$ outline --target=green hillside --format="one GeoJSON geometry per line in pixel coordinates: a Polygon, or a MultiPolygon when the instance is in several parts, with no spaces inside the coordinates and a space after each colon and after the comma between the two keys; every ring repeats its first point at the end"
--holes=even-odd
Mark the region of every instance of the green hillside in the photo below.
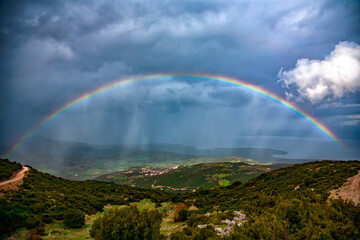
{"type": "MultiPolygon", "coordinates": [[[[208,220],[203,218],[203,213],[218,211],[231,211],[239,209],[247,215],[247,221],[240,227],[235,228],[232,239],[357,239],[360,234],[360,206],[355,206],[353,202],[345,202],[341,200],[329,200],[330,190],[338,188],[344,184],[348,178],[360,173],[360,161],[323,161],[304,164],[300,164],[287,168],[271,171],[251,180],[245,184],[239,185],[232,185],[225,188],[218,188],[214,190],[200,190],[194,193],[179,195],[177,201],[182,201],[190,205],[194,204],[201,210],[191,218],[196,221],[191,225],[206,224],[208,220]]],[[[191,229],[187,232],[195,231],[191,229]]]]}
{"type": "Polygon", "coordinates": [[[360,161],[322,161],[318,162],[312,162],[304,164],[297,164],[291,167],[278,169],[262,175],[253,179],[246,183],[238,186],[230,186],[226,188],[217,189],[213,190],[199,191],[195,193],[186,194],[182,195],[188,202],[193,201],[197,203],[195,205],[205,210],[209,208],[217,202],[220,209],[227,209],[229,207],[241,204],[244,209],[251,209],[257,201],[262,203],[266,202],[267,197],[272,198],[272,197],[288,199],[293,198],[327,198],[330,190],[339,188],[348,178],[357,174],[360,169],[360,161]]]}
{"type": "MultiPolygon", "coordinates": [[[[0,207],[1,235],[22,227],[29,229],[38,228],[44,226],[56,235],[64,225],[57,222],[64,218],[68,212],[76,212],[77,209],[88,214],[98,214],[85,217],[88,225],[78,231],[87,231],[91,228],[95,218],[101,218],[104,205],[121,205],[137,202],[143,199],[151,199],[142,203],[163,214],[161,234],[167,234],[172,240],[181,239],[338,239],[357,239],[360,234],[360,206],[355,206],[353,202],[347,202],[340,200],[329,199],[330,191],[339,188],[350,178],[358,174],[360,170],[360,161],[322,161],[296,165],[267,172],[244,183],[235,182],[227,186],[219,186],[208,189],[201,188],[193,192],[175,195],[170,193],[158,190],[148,190],[111,183],[92,181],[71,181],[45,174],[32,169],[29,175],[24,178],[24,183],[17,191],[7,192],[5,196],[0,199],[0,207]]],[[[248,166],[241,163],[218,163],[217,167],[235,167],[248,166]]],[[[220,179],[228,179],[230,173],[214,172],[207,172],[220,179]]],[[[207,166],[201,164],[187,168],[190,169],[207,166]]],[[[68,239],[66,235],[59,235],[59,239],[68,239]]],[[[208,164],[209,169],[213,166],[208,164]]]]}
{"type": "MultiPolygon", "coordinates": [[[[23,183],[17,191],[9,192],[0,199],[0,236],[5,233],[21,227],[25,227],[29,229],[35,228],[41,225],[41,222],[50,222],[53,220],[62,220],[66,211],[78,209],[87,214],[93,214],[103,209],[105,204],[120,205],[139,201],[142,199],[150,199],[155,202],[160,202],[169,200],[170,194],[157,190],[148,190],[110,183],[94,181],[73,181],[60,178],[31,169],[27,177],[24,178],[23,183]]],[[[0,160],[0,162],[8,168],[16,163],[7,162],[6,160],[0,160]]]]}
{"type": "Polygon", "coordinates": [[[96,178],[98,180],[112,182],[145,188],[149,188],[167,190],[175,192],[187,192],[195,190],[201,187],[207,189],[218,186],[226,186],[236,181],[246,182],[252,178],[256,177],[263,173],[290,165],[255,165],[255,163],[259,164],[258,162],[247,159],[246,160],[239,157],[230,157],[218,159],[221,162],[211,163],[202,163],[193,165],[168,168],[159,168],[147,166],[137,167],[133,167],[122,171],[104,175],[96,178]],[[223,162],[225,161],[234,161],[232,162],[223,162]],[[252,163],[250,165],[246,163],[252,163]]]}

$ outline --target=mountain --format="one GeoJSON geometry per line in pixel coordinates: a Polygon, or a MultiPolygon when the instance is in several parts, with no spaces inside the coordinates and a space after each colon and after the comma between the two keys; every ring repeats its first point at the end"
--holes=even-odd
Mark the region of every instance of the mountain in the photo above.
{"type": "Polygon", "coordinates": [[[288,153],[285,151],[274,149],[265,148],[243,147],[234,147],[206,149],[200,149],[193,147],[185,145],[171,144],[144,144],[142,145],[131,145],[132,150],[133,149],[145,150],[150,151],[164,151],[176,153],[181,154],[187,154],[197,156],[206,156],[220,158],[224,157],[237,156],[256,160],[262,162],[287,163],[297,163],[306,162],[310,159],[289,159],[284,156],[288,153]],[[276,157],[273,155],[284,155],[283,158],[276,157]]]}

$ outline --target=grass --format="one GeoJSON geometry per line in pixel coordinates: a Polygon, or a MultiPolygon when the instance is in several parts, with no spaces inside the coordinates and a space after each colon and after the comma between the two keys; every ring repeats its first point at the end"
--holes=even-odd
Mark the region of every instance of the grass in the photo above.
{"type": "MultiPolygon", "coordinates": [[[[71,239],[75,240],[92,239],[90,236],[90,230],[94,220],[103,215],[104,212],[98,212],[97,214],[85,216],[85,224],[82,228],[76,229],[67,228],[62,221],[55,221],[52,223],[45,225],[45,233],[42,239],[51,239],[56,240],[71,239]]],[[[162,221],[160,230],[165,236],[169,236],[174,231],[182,228],[186,225],[184,222],[180,223],[174,223],[173,218],[173,204],[169,202],[161,204],[163,205],[157,209],[164,214],[163,221],[162,221]]],[[[130,205],[136,205],[140,211],[143,210],[149,210],[156,209],[156,204],[149,199],[145,199],[138,202],[130,203],[130,205]]],[[[16,239],[24,239],[27,231],[26,229],[19,229],[15,235],[12,236],[16,239]]],[[[123,207],[126,205],[105,205],[105,211],[110,209],[123,207]]]]}
{"type": "Polygon", "coordinates": [[[137,208],[141,211],[142,210],[151,210],[156,208],[156,204],[154,203],[149,199],[144,199],[139,202],[130,204],[130,205],[134,205],[138,207],[137,208]]]}
{"type": "Polygon", "coordinates": [[[94,215],[86,216],[85,220],[85,224],[82,228],[76,229],[72,229],[65,227],[62,221],[57,221],[53,223],[46,225],[45,236],[41,237],[44,239],[55,239],[53,240],[70,239],[78,240],[87,239],[91,239],[90,236],[89,232],[91,228],[91,226],[93,222],[100,214],[99,213],[94,215]]]}
{"type": "Polygon", "coordinates": [[[228,186],[230,183],[230,181],[226,179],[221,179],[218,181],[220,186],[228,186]]]}
{"type": "Polygon", "coordinates": [[[231,175],[232,174],[215,174],[214,177],[222,179],[220,178],[224,178],[231,175]]]}
{"type": "Polygon", "coordinates": [[[174,222],[171,215],[168,216],[163,218],[163,220],[161,224],[160,231],[163,235],[168,236],[170,236],[174,231],[179,230],[185,227],[186,225],[187,224],[183,222],[175,223],[174,222]]]}
{"type": "MultiPolygon", "coordinates": [[[[62,221],[54,221],[53,223],[45,225],[45,232],[43,236],[40,237],[43,239],[51,239],[55,240],[70,239],[76,240],[91,239],[89,232],[91,228],[91,226],[95,219],[101,215],[103,213],[98,213],[94,215],[87,215],[85,218],[85,224],[82,228],[74,229],[68,228],[64,225],[62,221]]],[[[26,239],[26,232],[29,230],[23,229],[19,229],[16,234],[12,236],[14,240],[15,239],[26,239]]]]}
{"type": "Polygon", "coordinates": [[[127,176],[123,176],[121,177],[117,177],[113,178],[113,180],[118,181],[122,181],[127,179],[127,176]]]}

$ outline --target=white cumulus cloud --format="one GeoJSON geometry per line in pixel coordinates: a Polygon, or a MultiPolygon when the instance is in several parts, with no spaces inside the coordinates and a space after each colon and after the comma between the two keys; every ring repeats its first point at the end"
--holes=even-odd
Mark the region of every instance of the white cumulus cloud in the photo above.
{"type": "Polygon", "coordinates": [[[323,60],[300,59],[298,60],[294,69],[287,71],[280,70],[279,75],[280,82],[289,90],[295,90],[285,93],[289,97],[298,100],[308,99],[313,103],[318,103],[326,99],[338,99],[349,93],[353,93],[360,90],[360,47],[358,44],[351,42],[341,42],[336,45],[334,50],[323,60]]]}

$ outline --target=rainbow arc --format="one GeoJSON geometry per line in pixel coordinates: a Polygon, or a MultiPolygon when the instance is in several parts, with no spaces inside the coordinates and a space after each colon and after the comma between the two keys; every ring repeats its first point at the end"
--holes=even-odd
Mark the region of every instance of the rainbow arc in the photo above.
{"type": "Polygon", "coordinates": [[[342,146],[340,141],[332,131],[321,122],[292,103],[277,95],[265,89],[245,81],[238,79],[226,76],[192,73],[163,73],[159,74],[156,74],[137,76],[117,80],[92,90],[76,98],[57,109],[34,126],[23,136],[9,148],[7,152],[1,157],[9,157],[13,153],[30,137],[40,128],[45,124],[53,119],[57,116],[69,109],[92,97],[107,91],[108,90],[119,86],[142,81],[146,81],[168,77],[181,77],[191,79],[205,80],[227,84],[242,88],[247,91],[260,95],[280,104],[300,116],[305,119],[327,137],[336,143],[342,146]]]}

